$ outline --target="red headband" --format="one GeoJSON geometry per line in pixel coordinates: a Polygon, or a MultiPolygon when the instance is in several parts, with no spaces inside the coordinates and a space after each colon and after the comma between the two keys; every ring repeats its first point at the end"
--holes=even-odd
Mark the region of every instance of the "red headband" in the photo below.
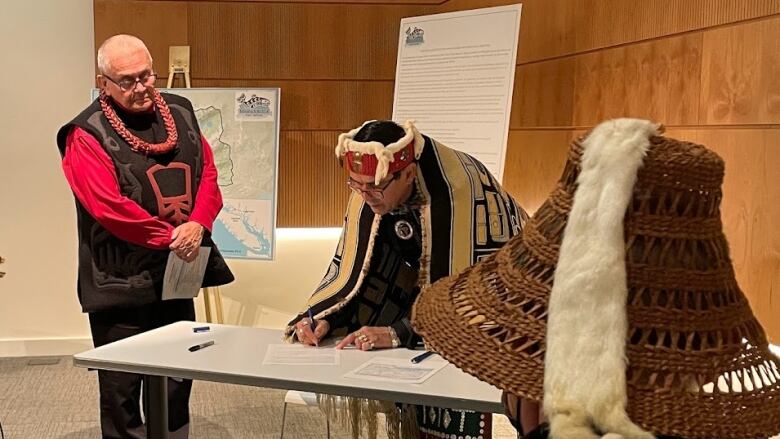
{"type": "MultiPolygon", "coordinates": [[[[366,176],[375,176],[378,161],[376,155],[372,154],[363,154],[359,152],[351,151],[345,152],[345,162],[348,170],[366,176]]],[[[405,168],[414,161],[414,140],[407,145],[407,146],[393,154],[394,159],[389,165],[388,174],[393,174],[405,168]]]]}

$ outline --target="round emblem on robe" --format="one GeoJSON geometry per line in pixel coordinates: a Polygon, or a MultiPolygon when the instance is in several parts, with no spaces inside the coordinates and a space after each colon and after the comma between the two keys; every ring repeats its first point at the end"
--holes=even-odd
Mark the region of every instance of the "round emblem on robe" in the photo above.
{"type": "Polygon", "coordinates": [[[395,231],[397,235],[400,239],[407,240],[411,239],[413,235],[414,231],[412,225],[407,221],[402,219],[395,223],[395,231]]]}

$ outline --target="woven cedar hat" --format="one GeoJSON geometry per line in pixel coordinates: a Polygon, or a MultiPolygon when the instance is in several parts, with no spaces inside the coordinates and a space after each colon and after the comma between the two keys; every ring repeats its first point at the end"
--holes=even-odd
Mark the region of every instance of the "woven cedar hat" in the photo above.
{"type": "Polygon", "coordinates": [[[705,147],[660,136],[658,126],[642,120],[620,119],[599,124],[586,138],[573,142],[559,185],[518,235],[492,256],[460,274],[440,280],[422,292],[413,309],[413,325],[431,348],[469,373],[504,390],[543,403],[554,439],[597,438],[596,430],[611,438],[653,438],[649,432],[692,439],[764,439],[780,432],[780,374],[778,358],[769,351],[765,334],[736,282],[720,217],[721,186],[724,172],[723,160],[705,147]]]}
{"type": "Polygon", "coordinates": [[[424,146],[424,139],[415,126],[413,121],[408,120],[402,126],[406,134],[400,139],[388,145],[384,145],[379,141],[360,142],[354,140],[355,135],[366,125],[375,121],[367,121],[360,127],[339,135],[335,153],[338,159],[343,159],[347,169],[361,175],[373,176],[377,185],[388,175],[400,171],[419,158],[424,146]]]}

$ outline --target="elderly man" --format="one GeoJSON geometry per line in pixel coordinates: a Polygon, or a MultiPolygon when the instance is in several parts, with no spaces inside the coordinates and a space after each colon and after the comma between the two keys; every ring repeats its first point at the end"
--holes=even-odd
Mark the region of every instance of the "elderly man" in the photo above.
{"type": "MultiPolygon", "coordinates": [[[[327,336],[344,336],[337,348],[353,345],[362,350],[415,346],[419,340],[409,322],[411,307],[421,288],[440,278],[456,273],[494,252],[520,231],[526,215],[480,162],[467,154],[453,150],[419,133],[411,121],[402,127],[391,121],[372,121],[339,137],[336,153],[348,171],[347,185],[354,192],[348,204],[343,234],[335,256],[322,282],[310,299],[307,308],[288,326],[287,333],[291,339],[312,345],[327,336]],[[314,317],[313,324],[308,317],[309,309],[314,317]]],[[[490,437],[490,415],[427,407],[416,411],[422,437],[490,437]]],[[[351,400],[351,413],[361,413],[351,400]]],[[[374,416],[361,420],[371,425],[374,416]]],[[[391,429],[398,423],[388,423],[391,429]]]]}
{"type": "MultiPolygon", "coordinates": [[[[87,313],[95,346],[99,346],[179,320],[195,320],[194,305],[191,299],[161,300],[162,280],[170,252],[187,262],[193,261],[203,246],[211,249],[202,286],[222,285],[233,281],[233,275],[210,238],[211,227],[222,205],[211,148],[201,134],[190,102],[178,96],[158,93],[153,86],[156,78],[149,52],[142,41],[129,35],[118,35],[105,40],[98,52],[100,97],[58,131],[57,137],[64,173],[76,199],[79,244],[78,277],[78,295],[83,311],[87,313]]],[[[101,426],[104,438],[145,438],[139,399],[143,377],[133,374],[99,371],[101,426]]],[[[169,429],[174,437],[188,437],[190,381],[171,381],[169,385],[169,429]]]]}

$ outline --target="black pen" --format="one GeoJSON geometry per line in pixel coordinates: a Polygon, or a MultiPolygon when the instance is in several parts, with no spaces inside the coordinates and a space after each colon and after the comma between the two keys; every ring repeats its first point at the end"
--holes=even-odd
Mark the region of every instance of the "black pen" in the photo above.
{"type": "Polygon", "coordinates": [[[310,329],[314,332],[316,328],[316,324],[315,323],[311,306],[309,306],[308,311],[308,315],[310,322],[310,329]]]}
{"type": "Polygon", "coordinates": [[[189,349],[190,352],[195,352],[199,350],[215,344],[216,343],[213,340],[192,346],[189,349]]]}
{"type": "Polygon", "coordinates": [[[412,363],[416,364],[421,362],[430,356],[434,354],[434,352],[432,351],[427,351],[411,359],[412,363]]]}
{"type": "Polygon", "coordinates": [[[193,332],[197,333],[202,332],[207,332],[211,329],[210,328],[209,326],[204,326],[200,327],[195,327],[193,328],[193,332]]]}
{"type": "MultiPolygon", "coordinates": [[[[309,306],[308,311],[308,315],[310,322],[310,328],[313,334],[316,328],[316,327],[311,306],[309,306]]],[[[315,341],[315,344],[318,348],[318,341],[315,341]]],[[[316,336],[315,334],[315,338],[316,340],[316,336]]]]}

